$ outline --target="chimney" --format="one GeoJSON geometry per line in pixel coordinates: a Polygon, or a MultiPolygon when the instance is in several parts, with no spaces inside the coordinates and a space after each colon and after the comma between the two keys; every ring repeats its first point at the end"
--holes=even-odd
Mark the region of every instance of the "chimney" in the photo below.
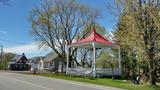
{"type": "Polygon", "coordinates": [[[22,53],[23,56],[25,56],[25,53],[22,53]]]}

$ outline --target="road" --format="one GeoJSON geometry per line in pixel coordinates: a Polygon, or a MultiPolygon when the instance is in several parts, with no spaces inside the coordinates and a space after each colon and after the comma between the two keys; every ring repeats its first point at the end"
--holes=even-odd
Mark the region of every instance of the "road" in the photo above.
{"type": "Polygon", "coordinates": [[[0,71],[0,90],[122,90],[120,89],[111,87],[107,87],[96,85],[86,83],[82,83],[78,82],[65,80],[53,78],[44,77],[40,76],[28,75],[18,74],[4,71],[0,71]]]}

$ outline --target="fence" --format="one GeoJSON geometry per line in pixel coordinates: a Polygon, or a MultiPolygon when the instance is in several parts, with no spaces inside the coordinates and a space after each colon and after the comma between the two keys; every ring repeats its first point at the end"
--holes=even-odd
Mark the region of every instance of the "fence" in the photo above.
{"type": "MultiPolygon", "coordinates": [[[[92,75],[93,72],[91,71],[93,71],[92,68],[69,68],[68,70],[68,74],[79,75],[88,76],[92,75]]],[[[113,73],[112,70],[112,68],[96,68],[96,74],[102,76],[112,76],[113,73]]],[[[121,69],[119,68],[114,68],[114,70],[113,71],[114,71],[114,75],[118,75],[116,76],[121,75],[121,69]]]]}

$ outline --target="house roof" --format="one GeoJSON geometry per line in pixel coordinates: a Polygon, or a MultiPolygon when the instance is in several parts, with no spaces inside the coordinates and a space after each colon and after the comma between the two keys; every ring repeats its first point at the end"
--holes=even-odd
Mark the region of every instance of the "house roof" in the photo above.
{"type": "Polygon", "coordinates": [[[44,59],[44,61],[51,61],[57,57],[58,57],[57,53],[56,53],[52,51],[46,55],[44,59]]]}
{"type": "Polygon", "coordinates": [[[16,61],[20,60],[23,56],[24,55],[17,55],[10,61],[16,61]]]}
{"type": "Polygon", "coordinates": [[[17,55],[10,61],[13,62],[17,62],[23,58],[23,57],[27,59],[25,60],[28,60],[24,53],[21,55],[17,55]]]}
{"type": "Polygon", "coordinates": [[[35,64],[39,63],[39,62],[42,58],[42,61],[44,57],[42,56],[38,56],[40,57],[34,57],[30,59],[29,60],[29,64],[35,64]]]}

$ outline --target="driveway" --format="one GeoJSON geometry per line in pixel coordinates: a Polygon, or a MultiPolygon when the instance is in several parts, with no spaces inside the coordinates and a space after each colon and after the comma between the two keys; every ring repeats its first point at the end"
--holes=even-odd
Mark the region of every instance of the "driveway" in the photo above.
{"type": "Polygon", "coordinates": [[[86,83],[82,83],[78,82],[65,80],[53,78],[44,77],[40,76],[28,75],[18,74],[4,71],[0,71],[0,90],[123,90],[121,89],[110,87],[108,87],[96,85],[86,83]]]}

